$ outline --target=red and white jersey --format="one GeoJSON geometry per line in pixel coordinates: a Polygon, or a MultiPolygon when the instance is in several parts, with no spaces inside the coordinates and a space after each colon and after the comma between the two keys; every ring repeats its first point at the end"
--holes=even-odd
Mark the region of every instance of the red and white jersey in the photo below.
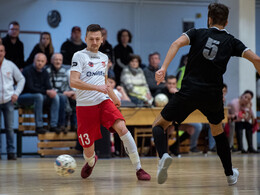
{"type": "MultiPolygon", "coordinates": [[[[74,54],[72,60],[71,70],[69,71],[76,71],[81,73],[80,79],[84,82],[89,84],[98,85],[104,85],[105,83],[105,73],[106,67],[108,63],[108,56],[100,52],[94,53],[85,49],[80,51],[79,51],[74,54]]],[[[77,106],[91,106],[99,104],[103,101],[110,98],[108,95],[97,91],[91,90],[84,90],[76,89],[76,96],[77,106]]]]}

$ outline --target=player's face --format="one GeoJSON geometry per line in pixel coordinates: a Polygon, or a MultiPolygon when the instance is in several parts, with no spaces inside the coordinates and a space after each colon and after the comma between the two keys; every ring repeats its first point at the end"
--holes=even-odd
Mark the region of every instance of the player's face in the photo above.
{"type": "Polygon", "coordinates": [[[150,62],[149,62],[152,67],[157,68],[158,68],[160,63],[160,59],[159,55],[152,55],[150,58],[150,62]]]}
{"type": "Polygon", "coordinates": [[[10,37],[15,38],[17,38],[19,34],[20,29],[19,26],[20,25],[15,25],[11,24],[9,27],[8,33],[10,37]]]}
{"type": "Polygon", "coordinates": [[[138,68],[139,67],[139,63],[138,59],[134,58],[136,59],[132,59],[130,62],[130,66],[133,68],[138,68]]]}
{"type": "Polygon", "coordinates": [[[99,48],[103,41],[103,39],[102,35],[100,31],[96,31],[98,32],[88,32],[85,38],[85,40],[87,44],[87,49],[92,52],[97,53],[99,48]]]}
{"type": "Polygon", "coordinates": [[[41,40],[41,42],[45,48],[46,47],[50,44],[50,36],[47,34],[43,34],[41,40]]]}
{"type": "Polygon", "coordinates": [[[5,49],[3,45],[0,45],[0,62],[2,62],[4,58],[5,54],[5,49]]]}
{"type": "Polygon", "coordinates": [[[34,59],[34,62],[35,66],[38,71],[42,70],[42,69],[45,65],[47,61],[46,56],[43,54],[40,53],[36,54],[36,55],[34,59]]]}
{"type": "Polygon", "coordinates": [[[63,56],[60,54],[54,54],[53,58],[51,60],[52,64],[54,65],[55,69],[59,70],[61,67],[63,60],[63,56]]]}

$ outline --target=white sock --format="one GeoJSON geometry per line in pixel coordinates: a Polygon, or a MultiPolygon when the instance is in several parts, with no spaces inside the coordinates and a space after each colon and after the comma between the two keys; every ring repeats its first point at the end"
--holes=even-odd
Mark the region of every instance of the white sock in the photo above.
{"type": "Polygon", "coordinates": [[[95,161],[95,151],[93,155],[94,156],[89,157],[89,158],[85,156],[84,152],[83,151],[83,156],[85,160],[91,168],[92,166],[93,168],[95,161]]]}
{"type": "Polygon", "coordinates": [[[119,138],[122,140],[125,150],[129,157],[132,163],[136,170],[142,169],[141,168],[141,164],[138,152],[137,153],[137,148],[134,140],[130,132],[129,131],[124,135],[119,138]]]}

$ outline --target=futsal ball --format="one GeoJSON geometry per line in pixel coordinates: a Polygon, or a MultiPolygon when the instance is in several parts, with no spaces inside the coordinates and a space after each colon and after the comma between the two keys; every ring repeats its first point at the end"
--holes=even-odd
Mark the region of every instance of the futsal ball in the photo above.
{"type": "Polygon", "coordinates": [[[57,174],[61,176],[68,176],[74,173],[77,166],[75,159],[72,156],[64,154],[57,157],[54,163],[54,167],[56,171],[57,174]]]}
{"type": "Polygon", "coordinates": [[[169,101],[167,96],[165,94],[161,93],[160,93],[156,95],[155,98],[155,106],[157,107],[161,107],[165,106],[168,102],[169,101]]]}

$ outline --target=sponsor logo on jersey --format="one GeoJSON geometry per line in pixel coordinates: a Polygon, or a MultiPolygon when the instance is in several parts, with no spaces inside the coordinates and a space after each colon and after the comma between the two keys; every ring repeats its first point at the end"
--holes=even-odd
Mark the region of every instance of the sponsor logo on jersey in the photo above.
{"type": "Polygon", "coordinates": [[[105,67],[106,66],[105,62],[102,62],[102,66],[105,67]]]}
{"type": "Polygon", "coordinates": [[[91,68],[92,66],[93,68],[94,64],[93,62],[89,62],[88,64],[91,68]]]}
{"type": "Polygon", "coordinates": [[[98,56],[90,56],[90,58],[95,59],[100,59],[100,57],[98,56]]]}
{"type": "Polygon", "coordinates": [[[72,62],[72,67],[75,66],[79,65],[76,63],[78,62],[72,62]]]}
{"type": "Polygon", "coordinates": [[[88,71],[86,74],[87,77],[96,76],[104,76],[104,72],[102,71],[98,71],[94,72],[88,71]]]}

